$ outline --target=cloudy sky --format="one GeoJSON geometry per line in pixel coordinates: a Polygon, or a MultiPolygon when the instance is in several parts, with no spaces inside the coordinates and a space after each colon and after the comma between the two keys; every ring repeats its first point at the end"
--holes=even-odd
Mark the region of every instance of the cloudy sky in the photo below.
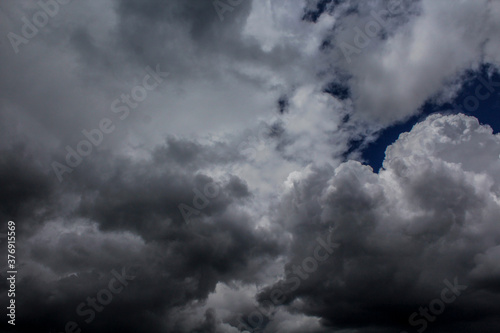
{"type": "MultiPolygon", "coordinates": [[[[0,332],[62,332],[239,333],[327,333],[500,332],[500,74],[500,1],[492,0],[77,0],[7,0],[0,2],[0,236],[2,279],[7,279],[7,222],[16,222],[16,326],[10,325],[4,311],[0,332]]],[[[0,286],[4,309],[8,304],[9,283],[0,286]]]]}

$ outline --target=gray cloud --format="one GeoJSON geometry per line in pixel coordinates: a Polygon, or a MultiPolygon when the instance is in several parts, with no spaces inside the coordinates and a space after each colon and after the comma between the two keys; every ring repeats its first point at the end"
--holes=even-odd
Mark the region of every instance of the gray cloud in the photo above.
{"type": "MultiPolygon", "coordinates": [[[[473,118],[462,115],[431,115],[387,148],[383,167],[378,174],[361,163],[360,151],[352,145],[357,141],[362,148],[377,137],[379,131],[419,113],[427,101],[451,102],[464,82],[464,73],[486,64],[498,69],[498,5],[495,1],[456,2],[448,1],[241,1],[220,0],[233,6],[221,20],[212,1],[111,0],[96,2],[71,2],[62,6],[17,53],[8,38],[9,31],[22,35],[23,24],[44,9],[36,2],[8,1],[0,4],[1,55],[0,70],[0,216],[3,221],[16,220],[18,267],[16,300],[18,331],[63,331],[72,320],[85,332],[240,332],[262,313],[262,332],[413,332],[423,324],[412,326],[408,317],[441,296],[445,279],[468,286],[435,321],[427,321],[429,332],[498,332],[499,252],[500,236],[498,232],[500,156],[499,136],[473,118]],[[98,128],[103,119],[110,119],[116,128],[59,182],[52,162],[65,163],[68,146],[76,150],[86,131],[98,128]],[[89,324],[75,309],[104,290],[123,268],[132,269],[134,277],[89,324]],[[150,67],[170,74],[121,120],[114,103],[143,83],[150,67]],[[298,268],[311,263],[320,236],[340,245],[303,278],[298,268]],[[375,22],[382,26],[360,46],[360,33],[375,22]],[[285,300],[267,312],[265,305],[281,289],[285,300]],[[346,57],[340,47],[346,43],[360,49],[346,57]]],[[[2,332],[13,328],[2,321],[2,332]]]]}
{"type": "Polygon", "coordinates": [[[374,332],[378,326],[390,331],[422,329],[423,325],[416,322],[421,315],[408,322],[411,314],[437,297],[444,287],[443,281],[457,278],[460,285],[465,285],[467,289],[431,327],[439,331],[466,331],[471,322],[477,322],[485,332],[494,332],[498,327],[491,319],[491,312],[478,300],[484,296],[491,300],[498,298],[496,265],[492,266],[491,257],[496,251],[499,236],[495,221],[498,214],[496,179],[497,154],[482,155],[483,150],[499,150],[500,142],[488,127],[480,126],[475,118],[460,115],[443,117],[438,115],[430,117],[400,137],[398,141],[388,148],[383,170],[378,174],[357,162],[348,162],[333,170],[315,170],[305,171],[291,179],[289,192],[280,205],[277,222],[289,224],[288,228],[294,235],[289,262],[285,267],[285,282],[268,288],[258,297],[261,301],[269,298],[272,290],[278,288],[286,294],[286,306],[292,311],[298,311],[323,318],[325,325],[341,329],[356,329],[362,332],[374,332]],[[314,237],[331,233],[332,242],[340,244],[328,261],[319,264],[319,268],[296,287],[293,280],[305,272],[292,270],[292,266],[304,267],[302,260],[313,254],[314,237]],[[469,145],[476,147],[475,158],[459,163],[458,159],[469,145]],[[493,164],[496,171],[485,173],[493,164]]]}

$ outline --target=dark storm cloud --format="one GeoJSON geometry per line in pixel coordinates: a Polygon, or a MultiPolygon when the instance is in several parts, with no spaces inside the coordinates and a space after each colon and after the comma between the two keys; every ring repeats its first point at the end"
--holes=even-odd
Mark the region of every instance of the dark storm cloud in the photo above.
{"type": "MultiPolygon", "coordinates": [[[[134,162],[126,158],[104,158],[98,153],[79,168],[63,183],[58,183],[55,177],[30,167],[30,158],[19,158],[22,149],[18,147],[15,156],[11,150],[2,152],[2,173],[6,186],[3,190],[3,210],[8,216],[23,219],[23,229],[37,228],[18,241],[23,243],[23,277],[18,283],[18,306],[31,309],[18,315],[19,326],[25,329],[32,328],[36,320],[38,329],[53,329],[63,331],[67,321],[74,321],[83,328],[87,325],[83,320],[88,317],[76,314],[75,308],[90,295],[95,295],[112,277],[110,272],[130,264],[136,267],[137,278],[101,312],[97,312],[96,319],[87,327],[95,332],[120,331],[133,332],[146,327],[153,332],[163,332],[170,311],[194,301],[204,300],[220,281],[240,280],[249,283],[253,281],[252,277],[266,261],[265,257],[273,257],[282,252],[279,238],[253,228],[252,217],[239,208],[253,198],[245,181],[233,176],[218,181],[200,171],[203,166],[228,163],[215,158],[228,146],[204,146],[198,143],[170,138],[164,147],[159,147],[148,161],[134,162]],[[203,194],[207,184],[217,187],[217,195],[204,198],[209,201],[187,224],[178,208],[181,203],[193,206],[194,198],[203,194]],[[40,226],[37,220],[26,220],[24,215],[16,215],[17,210],[37,212],[41,206],[46,210],[66,211],[64,220],[56,215],[46,216],[53,220],[40,226]],[[70,206],[62,209],[64,202],[70,206]]],[[[203,329],[212,326],[209,313],[203,329]]]]}
{"type": "MultiPolygon", "coordinates": [[[[262,329],[262,333],[287,332],[413,332],[424,326],[434,332],[499,332],[500,231],[498,227],[500,187],[499,138],[473,117],[432,115],[388,148],[383,169],[377,173],[355,161],[339,162],[356,156],[356,148],[372,138],[378,130],[415,114],[426,100],[437,94],[452,96],[454,87],[443,84],[483,61],[498,65],[498,4],[491,1],[369,1],[225,1],[234,5],[222,18],[211,0],[113,0],[67,3],[17,54],[5,37],[0,44],[0,218],[17,221],[17,331],[129,332],[235,333],[249,327],[262,329]],[[75,148],[87,131],[97,128],[102,118],[112,118],[117,128],[60,182],[50,164],[66,160],[66,146],[75,148]],[[122,123],[111,104],[143,81],[147,66],[171,73],[122,123]],[[444,297],[455,297],[435,319],[423,321],[420,307],[431,307],[444,297]],[[338,53],[342,42],[354,45],[358,50],[350,55],[338,53]],[[374,21],[381,26],[376,32],[366,30],[374,21]],[[284,299],[268,308],[278,294],[284,299]]],[[[0,27],[2,34],[22,29],[24,19],[41,10],[38,2],[12,1],[0,4],[0,27]]],[[[2,320],[0,331],[15,331],[2,320]]],[[[9,289],[2,283],[0,295],[9,289]]]]}

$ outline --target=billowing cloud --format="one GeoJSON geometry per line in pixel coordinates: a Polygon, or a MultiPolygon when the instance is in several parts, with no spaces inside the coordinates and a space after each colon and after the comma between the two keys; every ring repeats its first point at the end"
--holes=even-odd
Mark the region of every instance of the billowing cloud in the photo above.
{"type": "MultiPolygon", "coordinates": [[[[387,147],[383,168],[377,174],[361,159],[362,151],[381,131],[420,113],[427,103],[451,103],[474,70],[498,71],[499,3],[494,1],[324,0],[287,1],[193,0],[110,0],[95,2],[43,0],[37,2],[13,1],[0,4],[0,181],[0,222],[15,221],[18,274],[16,278],[17,328],[23,330],[117,332],[243,332],[257,328],[264,332],[410,332],[425,326],[438,332],[498,332],[499,252],[499,136],[472,116],[432,114],[387,147]],[[438,319],[422,319],[421,307],[441,304],[443,296],[450,301],[438,319]]],[[[10,286],[4,284],[0,294],[6,295],[10,286]]],[[[2,332],[13,328],[2,321],[2,332]]],[[[496,84],[481,89],[497,90],[496,84]]]]}
{"type": "MultiPolygon", "coordinates": [[[[272,299],[270,293],[280,291],[286,299],[281,301],[289,310],[323,318],[323,324],[336,329],[352,329],[361,332],[376,332],[375,328],[387,330],[396,329],[411,331],[425,327],[421,314],[411,317],[421,307],[436,299],[447,285],[446,281],[467,287],[436,321],[428,319],[425,324],[438,330],[459,332],[475,321],[491,324],[483,332],[494,332],[499,328],[491,314],[498,301],[498,270],[492,259],[497,251],[500,234],[498,219],[500,212],[498,181],[500,137],[493,134],[491,128],[479,124],[476,118],[461,115],[447,116],[433,115],[415,126],[411,132],[402,134],[396,142],[387,149],[383,169],[376,175],[369,167],[353,161],[345,163],[334,169],[308,169],[289,178],[290,187],[275,217],[276,221],[285,225],[292,235],[290,259],[286,266],[283,280],[259,295],[259,301],[272,299]],[[329,235],[333,253],[325,262],[311,263],[316,243],[315,238],[329,235]],[[484,297],[494,303],[479,301],[484,297]]],[[[327,252],[318,252],[322,258],[327,252]]]]}

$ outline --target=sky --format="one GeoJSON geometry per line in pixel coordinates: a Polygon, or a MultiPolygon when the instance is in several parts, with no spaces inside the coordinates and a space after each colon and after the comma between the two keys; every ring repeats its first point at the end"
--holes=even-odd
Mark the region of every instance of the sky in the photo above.
{"type": "Polygon", "coordinates": [[[2,252],[0,293],[4,309],[0,332],[43,332],[254,333],[328,333],[499,332],[500,324],[500,117],[500,2],[495,0],[89,0],[5,0],[0,5],[0,246],[2,252]],[[7,260],[15,253],[15,274],[7,260]]]}

